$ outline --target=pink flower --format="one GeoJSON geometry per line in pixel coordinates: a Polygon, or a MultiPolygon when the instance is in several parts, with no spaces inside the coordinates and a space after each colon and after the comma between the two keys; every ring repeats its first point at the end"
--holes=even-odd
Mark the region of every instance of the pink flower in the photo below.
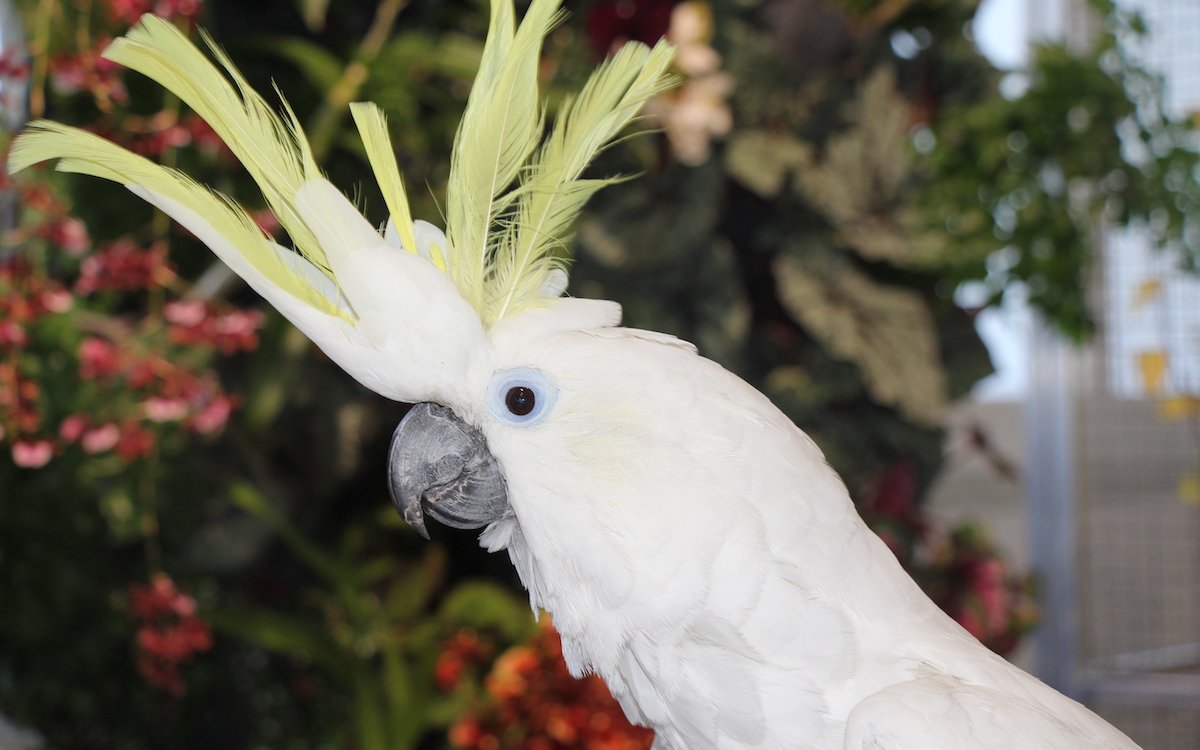
{"type": "Polygon", "coordinates": [[[35,184],[25,184],[20,186],[20,197],[24,208],[46,214],[51,214],[63,211],[63,206],[56,196],[47,185],[35,184]]]}
{"type": "Polygon", "coordinates": [[[991,635],[983,625],[981,621],[970,608],[964,608],[955,615],[959,624],[976,638],[980,640],[985,640],[991,635]]]}
{"type": "Polygon", "coordinates": [[[199,148],[211,154],[219,156],[232,156],[232,153],[221,138],[210,125],[201,118],[193,113],[188,113],[182,120],[183,124],[188,130],[192,141],[199,148]]]}
{"type": "Polygon", "coordinates": [[[51,85],[60,94],[71,94],[79,92],[85,87],[88,76],[88,71],[80,57],[74,56],[64,56],[52,60],[49,65],[51,85]]]}
{"type": "Polygon", "coordinates": [[[972,591],[978,599],[982,617],[988,629],[995,634],[1003,633],[1008,625],[1008,611],[1010,603],[1010,594],[1006,584],[1004,564],[1000,559],[992,558],[979,563],[974,573],[972,584],[972,591]]]}
{"type": "Polygon", "coordinates": [[[252,212],[251,217],[258,226],[268,235],[273,235],[281,226],[279,221],[275,214],[269,210],[266,209],[258,211],[252,212]]]}
{"type": "Polygon", "coordinates": [[[120,432],[117,426],[111,422],[102,426],[91,429],[84,432],[81,443],[83,450],[89,454],[101,453],[112,449],[117,443],[120,437],[120,432]]]}
{"type": "Polygon", "coordinates": [[[155,7],[155,13],[165,18],[179,18],[192,19],[198,14],[202,0],[160,0],[155,7]]]}
{"type": "Polygon", "coordinates": [[[148,456],[151,452],[155,443],[155,435],[137,422],[127,421],[120,427],[120,436],[116,446],[117,453],[126,461],[131,461],[148,456]]]}
{"type": "Polygon", "coordinates": [[[126,375],[126,381],[131,388],[139,389],[154,386],[162,379],[161,372],[171,369],[171,364],[165,360],[157,357],[134,360],[129,366],[126,375]]]}
{"type": "Polygon", "coordinates": [[[147,156],[159,156],[169,149],[185,146],[191,143],[192,138],[190,130],[177,123],[172,123],[152,132],[143,134],[132,140],[129,145],[131,150],[139,154],[147,156]]]}
{"type": "Polygon", "coordinates": [[[134,585],[130,587],[130,614],[137,618],[148,620],[178,612],[182,600],[187,600],[191,598],[179,592],[171,578],[166,573],[155,573],[147,585],[134,585]]]}
{"type": "Polygon", "coordinates": [[[215,397],[193,417],[190,424],[193,430],[202,434],[212,434],[222,429],[227,422],[235,405],[234,399],[223,394],[215,397]]]}
{"type": "Polygon", "coordinates": [[[71,308],[74,300],[73,296],[66,290],[60,287],[48,287],[40,293],[38,302],[40,307],[45,311],[57,314],[65,312],[71,308]]]}
{"type": "Polygon", "coordinates": [[[85,92],[92,94],[97,100],[125,101],[129,96],[119,76],[119,67],[100,57],[102,50],[107,47],[109,39],[98,39],[95,48],[73,54],[61,55],[51,58],[49,68],[51,85],[57,92],[67,95],[85,92]]]}
{"type": "Polygon", "coordinates": [[[4,388],[0,393],[1,400],[7,404],[11,409],[13,423],[19,433],[30,433],[39,432],[41,425],[41,414],[37,407],[37,402],[40,392],[40,388],[37,382],[23,377],[17,372],[13,372],[11,377],[8,372],[0,373],[7,380],[12,377],[10,382],[3,383],[4,388]]]}
{"type": "Polygon", "coordinates": [[[11,320],[0,321],[0,346],[22,346],[26,343],[27,339],[25,328],[15,321],[11,320]]]}
{"type": "Polygon", "coordinates": [[[80,257],[90,246],[90,237],[85,224],[77,218],[69,217],[50,225],[47,236],[50,241],[73,257],[80,257]]]}
{"type": "Polygon", "coordinates": [[[211,338],[214,345],[224,354],[231,354],[240,350],[251,351],[257,347],[258,341],[256,333],[263,321],[264,315],[259,310],[237,310],[220,316],[213,321],[211,338]]]}
{"type": "Polygon", "coordinates": [[[215,347],[223,354],[229,355],[241,350],[253,350],[258,345],[257,332],[263,321],[263,314],[256,310],[235,310],[218,315],[204,303],[196,300],[179,300],[164,307],[164,316],[170,325],[169,334],[172,342],[184,345],[203,345],[215,347]]]}
{"type": "Polygon", "coordinates": [[[28,63],[21,52],[15,49],[10,49],[0,56],[0,76],[15,79],[24,79],[28,74],[28,63]]]}
{"type": "Polygon", "coordinates": [[[155,573],[148,585],[134,585],[129,588],[129,612],[136,619],[142,621],[135,638],[138,650],[136,663],[139,671],[151,686],[177,696],[186,691],[181,674],[181,667],[197,653],[212,648],[211,628],[208,623],[197,616],[195,599],[177,590],[173,582],[165,573],[155,573]]]}
{"type": "Polygon", "coordinates": [[[80,344],[78,355],[80,362],[80,377],[86,379],[110,377],[119,371],[120,365],[117,349],[111,343],[99,338],[89,337],[80,344]]]}
{"type": "Polygon", "coordinates": [[[53,445],[49,440],[41,439],[30,439],[24,438],[16,441],[11,448],[11,452],[14,463],[19,467],[33,469],[41,468],[49,462],[53,454],[53,445]]]}
{"type": "Polygon", "coordinates": [[[141,15],[149,11],[152,4],[149,0],[107,0],[108,10],[113,19],[124,24],[134,24],[141,15]]]}
{"type": "Polygon", "coordinates": [[[157,245],[147,249],[140,248],[130,241],[123,239],[108,244],[103,249],[85,257],[81,265],[81,274],[76,284],[76,290],[81,294],[90,294],[99,291],[133,291],[151,288],[172,278],[173,273],[166,261],[165,247],[157,245]]]}
{"type": "Polygon", "coordinates": [[[59,435],[62,440],[67,443],[72,443],[80,439],[88,425],[86,419],[82,415],[74,414],[64,419],[60,425],[59,431],[59,435]]]}
{"type": "Polygon", "coordinates": [[[153,422],[171,422],[181,420],[187,413],[189,404],[182,398],[167,398],[155,396],[148,399],[142,404],[147,419],[153,422]]]}
{"type": "Polygon", "coordinates": [[[182,18],[191,20],[199,13],[200,0],[135,0],[108,0],[107,5],[113,20],[129,25],[136,23],[142,14],[153,11],[154,14],[165,19],[182,18]]]}
{"type": "Polygon", "coordinates": [[[200,325],[208,317],[208,312],[204,302],[197,300],[190,299],[168,302],[163,309],[164,318],[170,323],[185,327],[194,327],[200,325]]]}
{"type": "Polygon", "coordinates": [[[99,40],[96,48],[98,52],[94,59],[94,64],[97,72],[105,75],[114,76],[119,75],[126,69],[121,65],[102,56],[104,52],[112,41],[111,37],[99,40]]]}

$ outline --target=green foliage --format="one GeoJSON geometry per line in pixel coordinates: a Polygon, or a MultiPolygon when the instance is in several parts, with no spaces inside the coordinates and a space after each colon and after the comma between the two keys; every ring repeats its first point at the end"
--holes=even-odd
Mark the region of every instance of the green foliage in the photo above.
{"type": "MultiPolygon", "coordinates": [[[[864,496],[878,473],[898,459],[917,459],[925,482],[940,461],[941,420],[947,404],[989,371],[986,355],[966,316],[939,292],[950,249],[942,238],[925,230],[919,197],[921,159],[910,143],[910,124],[922,115],[915,87],[946,69],[956,81],[989,69],[960,36],[967,6],[934,10],[930,4],[908,3],[896,17],[855,16],[831,4],[806,9],[783,2],[718,6],[715,45],[738,84],[728,104],[739,124],[708,162],[692,168],[660,164],[658,154],[628,152],[604,166],[607,172],[642,170],[648,175],[596,200],[579,234],[579,256],[572,274],[573,289],[584,296],[608,296],[622,302],[630,325],[663,329],[698,343],[702,350],[765,391],[820,444],[855,493],[864,496]],[[907,63],[891,54],[890,33],[926,24],[931,16],[945,27],[919,59],[907,63]],[[955,336],[952,350],[942,338],[955,336]]],[[[977,89],[923,93],[978,101],[987,92],[977,89]]]]}
{"type": "Polygon", "coordinates": [[[1105,0],[1093,3],[1104,22],[1086,51],[1078,52],[1065,43],[1038,44],[1021,93],[952,109],[932,127],[937,142],[924,165],[929,183],[920,200],[932,228],[943,233],[955,252],[946,256],[948,279],[983,281],[994,302],[1019,283],[1032,304],[1070,336],[1082,339],[1093,327],[1084,293],[1084,283],[1103,224],[1144,226],[1160,247],[1177,254],[1184,267],[1194,269],[1200,256],[1200,234],[1194,224],[1200,201],[1193,122],[1165,111],[1162,81],[1138,60],[1135,49],[1143,33],[1140,19],[1105,0]]]}
{"type": "Polygon", "coordinates": [[[395,750],[414,747],[433,730],[444,727],[462,710],[461,697],[432,691],[434,666],[443,642],[463,626],[494,637],[501,643],[517,643],[531,634],[533,624],[527,605],[507,589],[490,582],[465,582],[439,597],[446,575],[446,550],[434,546],[417,562],[377,548],[388,536],[377,539],[379,528],[394,528],[389,507],[387,522],[351,526],[332,552],[320,549],[253,487],[239,483],[231,488],[231,501],[269,526],[316,577],[315,585],[300,596],[308,605],[293,613],[255,605],[214,610],[210,617],[218,630],[290,659],[311,663],[331,679],[332,690],[350,698],[355,721],[346,728],[352,746],[372,750],[395,750]]]}

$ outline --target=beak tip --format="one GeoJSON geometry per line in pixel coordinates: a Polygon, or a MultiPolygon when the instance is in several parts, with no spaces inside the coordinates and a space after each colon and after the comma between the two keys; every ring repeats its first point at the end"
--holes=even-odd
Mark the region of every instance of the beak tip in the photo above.
{"type": "Polygon", "coordinates": [[[420,500],[418,499],[405,505],[402,510],[401,514],[405,522],[427,541],[431,539],[424,519],[424,514],[421,508],[420,500]]]}

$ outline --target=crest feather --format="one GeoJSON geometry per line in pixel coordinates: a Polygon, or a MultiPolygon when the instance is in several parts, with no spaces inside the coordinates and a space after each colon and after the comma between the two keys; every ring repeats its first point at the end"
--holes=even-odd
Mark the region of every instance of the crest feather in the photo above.
{"type": "MultiPolygon", "coordinates": [[[[350,104],[351,113],[359,132],[378,184],[388,207],[393,223],[405,250],[411,253],[418,253],[413,222],[403,181],[392,146],[385,117],[381,109],[372,102],[350,104]]],[[[440,266],[440,270],[446,271],[444,261],[440,266]]]]}
{"type": "Polygon", "coordinates": [[[296,266],[303,261],[296,255],[289,259],[279,253],[291,253],[278,246],[262,231],[248,214],[230,198],[199,184],[181,172],[161,166],[128,151],[92,133],[50,121],[40,120],[30,124],[27,130],[14,141],[8,162],[10,171],[15,172],[37,163],[56,158],[60,159],[57,167],[60,171],[86,174],[155,193],[190,209],[224,238],[236,253],[213,246],[225,263],[240,273],[247,263],[270,283],[322,312],[349,320],[350,314],[302,274],[296,266]]]}
{"type": "Polygon", "coordinates": [[[479,73],[473,85],[454,142],[447,196],[447,236],[455,257],[452,275],[462,295],[480,312],[484,306],[485,288],[495,247],[494,227],[512,202],[511,187],[542,138],[543,114],[539,100],[538,71],[542,42],[558,18],[559,0],[534,0],[518,29],[512,32],[513,0],[493,0],[490,26],[479,73]]]}
{"type": "MultiPolygon", "coordinates": [[[[489,28],[479,69],[454,141],[447,197],[445,242],[416,243],[421,233],[413,219],[382,111],[372,103],[350,105],[370,163],[392,216],[392,226],[405,250],[425,256],[449,279],[485,327],[557,296],[565,289],[564,252],[574,222],[592,193],[622,178],[584,179],[584,170],[635,118],[646,101],[673,84],[668,71],[675,50],[664,41],[652,48],[632,42],[593,72],[578,96],[566,102],[547,135],[538,82],[542,42],[561,17],[560,0],[533,0],[520,25],[516,24],[513,0],[492,0],[489,28]]],[[[298,197],[325,185],[297,116],[280,94],[282,113],[277,113],[250,85],[210,37],[203,37],[215,63],[172,24],[147,13],[125,36],[112,42],[103,56],[143,74],[177,95],[213,128],[246,167],[301,255],[296,257],[275,245],[233,201],[200,185],[179,172],[162,167],[89,133],[42,120],[16,139],[9,167],[14,172],[38,161],[60,158],[60,170],[79,172],[122,183],[166,210],[207,222],[225,246],[213,249],[237,272],[252,268],[257,282],[269,282],[320,311],[349,320],[353,318],[335,268],[346,269],[350,254],[378,243],[357,214],[364,231],[352,238],[328,230],[325,206],[309,204],[307,215],[298,206],[298,197]],[[322,246],[317,236],[343,240],[322,246]]]]}
{"type": "Polygon", "coordinates": [[[561,256],[572,225],[588,199],[598,190],[621,179],[580,179],[588,164],[626,128],[649,99],[673,84],[666,72],[675,54],[671,45],[661,41],[652,49],[638,43],[629,43],[593,73],[576,99],[565,102],[545,143],[541,148],[521,184],[515,221],[507,227],[495,260],[494,283],[485,317],[489,322],[502,318],[512,310],[526,307],[543,285],[547,274],[562,263],[561,256]]]}
{"type": "Polygon", "coordinates": [[[171,23],[148,13],[125,35],[113,41],[104,54],[105,58],[142,73],[178,96],[215,130],[255,179],[273,212],[303,255],[326,271],[330,266],[320,246],[295,207],[294,196],[304,183],[321,175],[296,117],[284,101],[286,120],[282,120],[259,94],[255,92],[229,59],[206,34],[203,38],[228,79],[171,23]]]}

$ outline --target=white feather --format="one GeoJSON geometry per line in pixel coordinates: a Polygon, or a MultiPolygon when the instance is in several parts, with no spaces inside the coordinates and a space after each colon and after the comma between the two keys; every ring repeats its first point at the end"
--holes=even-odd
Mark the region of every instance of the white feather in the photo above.
{"type": "MultiPolygon", "coordinates": [[[[594,671],[603,676],[631,719],[655,728],[659,750],[727,750],[733,748],[852,748],[856,750],[927,750],[1099,748],[1117,750],[1136,746],[1094,714],[992,654],[931,602],[859,517],[844,487],[812,441],[756,390],[672,337],[614,327],[600,316],[576,321],[577,328],[550,325],[558,312],[570,317],[571,299],[503,320],[489,333],[490,357],[477,363],[466,393],[484,394],[491,372],[515,366],[537,367],[558,390],[553,410],[542,424],[527,429],[476,417],[506,475],[515,520],[505,532],[521,543],[508,549],[535,602],[552,613],[573,675],[594,671]]],[[[481,414],[479,403],[469,400],[451,405],[461,414],[481,414]]],[[[484,538],[493,549],[501,539],[495,531],[484,538]]]]}

